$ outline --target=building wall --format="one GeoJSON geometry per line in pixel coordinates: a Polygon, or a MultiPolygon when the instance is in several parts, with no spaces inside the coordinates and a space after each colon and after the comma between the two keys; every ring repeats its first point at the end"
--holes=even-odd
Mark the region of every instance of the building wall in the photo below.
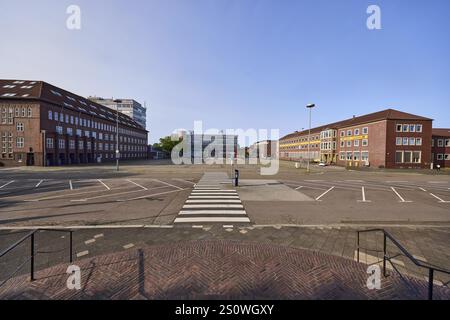
{"type": "Polygon", "coordinates": [[[450,136],[433,135],[432,139],[434,140],[432,148],[432,161],[435,167],[439,165],[443,168],[450,168],[450,136]]]}

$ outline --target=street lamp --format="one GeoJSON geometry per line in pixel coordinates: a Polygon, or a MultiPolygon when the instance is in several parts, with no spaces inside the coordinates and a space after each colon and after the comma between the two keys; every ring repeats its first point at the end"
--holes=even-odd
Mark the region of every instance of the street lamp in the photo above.
{"type": "Polygon", "coordinates": [[[311,132],[311,126],[312,110],[315,106],[315,104],[309,104],[305,107],[308,109],[309,109],[309,125],[308,142],[308,156],[307,169],[307,173],[311,172],[310,171],[310,163],[311,159],[310,150],[311,132]]]}
{"type": "Polygon", "coordinates": [[[119,171],[119,160],[120,156],[119,141],[119,103],[122,103],[122,100],[114,100],[114,103],[116,103],[116,152],[115,150],[116,158],[116,171],[119,171]]]}

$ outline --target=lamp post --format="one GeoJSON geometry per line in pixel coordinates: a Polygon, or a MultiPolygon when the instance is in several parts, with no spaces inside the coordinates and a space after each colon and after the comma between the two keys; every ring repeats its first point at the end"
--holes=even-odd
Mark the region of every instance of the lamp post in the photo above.
{"type": "Polygon", "coordinates": [[[122,100],[114,100],[114,101],[116,104],[116,149],[115,153],[116,157],[116,171],[119,171],[119,160],[120,156],[119,141],[119,103],[122,103],[122,100]]]}
{"type": "Polygon", "coordinates": [[[308,142],[308,156],[307,169],[307,173],[311,172],[310,171],[310,162],[311,158],[310,151],[311,133],[312,114],[312,110],[315,106],[315,104],[309,104],[305,107],[308,109],[309,109],[309,125],[308,142]]]}

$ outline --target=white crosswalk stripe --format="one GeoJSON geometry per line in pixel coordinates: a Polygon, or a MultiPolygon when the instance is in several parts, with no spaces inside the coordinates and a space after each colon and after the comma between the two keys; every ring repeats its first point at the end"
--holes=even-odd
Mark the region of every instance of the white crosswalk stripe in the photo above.
{"type": "Polygon", "coordinates": [[[229,189],[225,189],[223,185],[228,178],[225,173],[206,173],[195,187],[173,223],[178,224],[188,224],[192,222],[193,226],[198,224],[229,223],[242,223],[246,224],[251,222],[247,214],[236,190],[229,189]]]}

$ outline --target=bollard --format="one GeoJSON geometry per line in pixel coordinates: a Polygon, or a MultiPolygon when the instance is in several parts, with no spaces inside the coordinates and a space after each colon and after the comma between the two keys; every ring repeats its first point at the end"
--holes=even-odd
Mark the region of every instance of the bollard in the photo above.
{"type": "Polygon", "coordinates": [[[235,187],[238,187],[239,185],[239,170],[235,170],[235,187]]]}

